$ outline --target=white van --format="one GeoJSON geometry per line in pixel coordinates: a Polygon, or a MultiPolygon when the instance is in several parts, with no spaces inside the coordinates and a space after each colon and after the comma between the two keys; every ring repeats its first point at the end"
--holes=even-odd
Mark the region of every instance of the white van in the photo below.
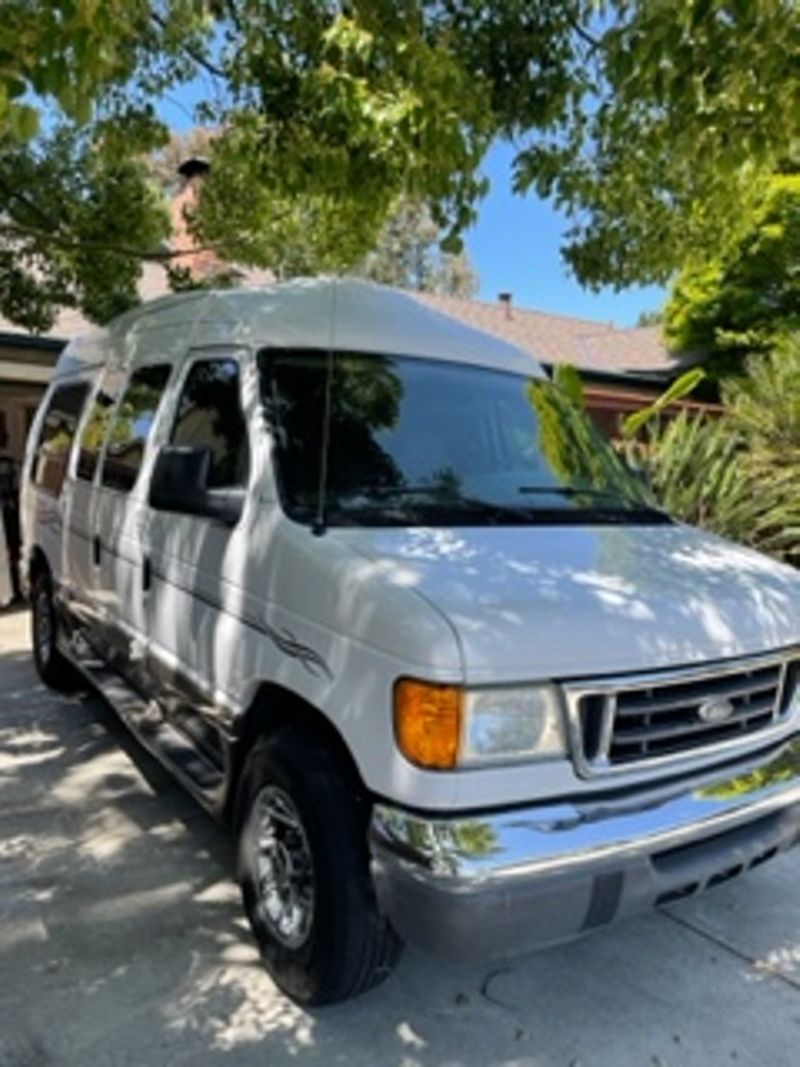
{"type": "Polygon", "coordinates": [[[402,293],[355,281],[315,280],[255,291],[200,292],[159,299],[68,345],[33,427],[23,476],[24,568],[33,600],[33,653],[42,678],[55,688],[73,685],[79,672],[103,693],[138,737],[207,808],[235,827],[245,908],[272,976],[299,1003],[323,1003],[356,995],[389,973],[404,938],[450,956],[503,956],[573,937],[649,905],[675,901],[738,875],[798,842],[800,832],[800,575],[766,558],[668,519],[527,354],[434,312],[402,293]]]}

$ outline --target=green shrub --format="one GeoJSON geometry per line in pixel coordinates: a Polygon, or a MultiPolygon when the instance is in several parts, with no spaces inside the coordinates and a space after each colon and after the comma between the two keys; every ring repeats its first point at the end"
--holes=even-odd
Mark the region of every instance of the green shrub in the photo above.
{"type": "Polygon", "coordinates": [[[779,341],[770,353],[749,358],[746,376],[728,381],[723,388],[725,411],[721,416],[683,411],[670,422],[657,417],[641,429],[638,436],[622,445],[629,462],[645,471],[657,501],[675,517],[769,553],[800,567],[800,337],[794,334],[779,341]]]}

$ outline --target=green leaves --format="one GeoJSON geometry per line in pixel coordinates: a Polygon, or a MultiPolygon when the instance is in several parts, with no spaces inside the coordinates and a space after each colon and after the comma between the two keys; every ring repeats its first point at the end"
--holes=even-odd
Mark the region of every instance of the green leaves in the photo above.
{"type": "Polygon", "coordinates": [[[782,339],[769,354],[751,357],[744,377],[728,382],[723,390],[727,410],[720,416],[683,411],[671,421],[649,421],[646,435],[622,446],[630,461],[647,471],[655,496],[671,514],[800,566],[800,336],[782,339]]]}
{"type": "Polygon", "coordinates": [[[203,40],[208,5],[194,0],[174,0],[152,3],[145,0],[2,0],[0,7],[0,143],[5,137],[20,143],[32,139],[38,131],[38,123],[30,116],[52,103],[63,117],[85,126],[102,105],[105,94],[119,86],[156,88],[159,83],[153,76],[154,66],[167,70],[185,45],[203,40]],[[24,96],[30,102],[18,103],[24,96]]]}
{"type": "Polygon", "coordinates": [[[598,77],[585,86],[580,106],[586,120],[582,128],[570,117],[559,123],[558,136],[546,139],[534,132],[518,163],[517,185],[551,195],[575,220],[564,253],[569,266],[586,284],[622,286],[637,281],[663,281],[690,256],[722,248],[739,226],[755,186],[780,163],[800,134],[800,10],[795,0],[753,0],[745,5],[721,0],[688,0],[680,5],[640,2],[608,4],[614,15],[589,59],[598,77]]]}
{"type": "Polygon", "coordinates": [[[571,364],[556,364],[553,371],[553,381],[558,388],[570,401],[574,407],[581,410],[585,410],[585,399],[583,381],[579,372],[571,364]]]}
{"type": "MultiPolygon", "coordinates": [[[[479,167],[492,140],[507,137],[520,147],[513,172],[516,191],[551,196],[572,220],[563,255],[574,273],[589,286],[665,280],[689,258],[721,254],[745,233],[751,207],[800,137],[800,14],[796,0],[684,0],[680,3],[620,0],[354,0],[346,5],[310,0],[0,0],[0,153],[13,160],[24,145],[29,168],[41,163],[52,142],[38,132],[66,124],[92,140],[109,170],[163,144],[166,133],[157,111],[166,93],[174,101],[190,84],[193,117],[215,132],[212,176],[198,207],[192,230],[229,259],[286,271],[352,268],[373,248],[400,197],[426,205],[446,251],[455,255],[488,187],[479,167]]],[[[88,240],[80,229],[86,216],[68,214],[59,220],[59,249],[88,240]]],[[[775,229],[764,229],[762,259],[781,238],[775,229]]],[[[112,226],[108,237],[123,249],[142,242],[121,240],[112,226]]],[[[62,251],[53,250],[51,268],[60,277],[62,251]]],[[[48,256],[41,225],[36,256],[48,256]]]]}
{"type": "Polygon", "coordinates": [[[86,135],[69,128],[59,128],[38,144],[36,153],[24,144],[6,148],[0,155],[0,313],[34,332],[49,329],[60,307],[75,305],[100,322],[138,302],[137,285],[145,257],[159,258],[159,246],[168,233],[168,216],[141,160],[111,154],[86,135]]]}
{"type": "Polygon", "coordinates": [[[753,195],[739,226],[715,257],[699,252],[686,263],[674,283],[665,314],[666,337],[674,348],[711,356],[715,368],[738,370],[743,353],[768,350],[779,335],[800,329],[800,173],[783,173],[773,176],[758,195],[753,195]]]}
{"type": "Polygon", "coordinates": [[[706,372],[701,368],[696,367],[685,372],[681,375],[649,406],[627,416],[623,421],[622,428],[625,436],[632,437],[649,422],[661,414],[672,404],[688,396],[706,376],[706,372]]]}

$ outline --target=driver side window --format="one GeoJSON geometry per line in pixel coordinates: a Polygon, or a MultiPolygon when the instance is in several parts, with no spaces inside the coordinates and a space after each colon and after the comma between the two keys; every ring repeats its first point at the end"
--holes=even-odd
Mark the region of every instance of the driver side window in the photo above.
{"type": "Polygon", "coordinates": [[[192,365],[182,390],[170,439],[171,445],[210,449],[211,457],[208,479],[208,488],[232,488],[246,485],[249,471],[249,452],[246,423],[240,400],[240,377],[238,364],[233,359],[201,360],[192,365]]]}

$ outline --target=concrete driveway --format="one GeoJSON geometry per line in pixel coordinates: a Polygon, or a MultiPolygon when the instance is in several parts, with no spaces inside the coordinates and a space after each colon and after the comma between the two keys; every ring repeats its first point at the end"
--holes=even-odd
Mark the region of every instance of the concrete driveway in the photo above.
{"type": "Polygon", "coordinates": [[[314,1013],[300,1010],[280,995],[262,970],[240,911],[227,836],[141,751],[98,698],[64,699],[51,695],[36,682],[28,650],[26,614],[0,615],[0,1067],[239,1064],[346,1067],[458,1067],[558,1065],[562,1067],[666,1067],[670,1065],[800,1065],[800,850],[692,902],[618,926],[583,941],[492,969],[447,965],[410,950],[387,985],[358,1001],[314,1013]]]}

